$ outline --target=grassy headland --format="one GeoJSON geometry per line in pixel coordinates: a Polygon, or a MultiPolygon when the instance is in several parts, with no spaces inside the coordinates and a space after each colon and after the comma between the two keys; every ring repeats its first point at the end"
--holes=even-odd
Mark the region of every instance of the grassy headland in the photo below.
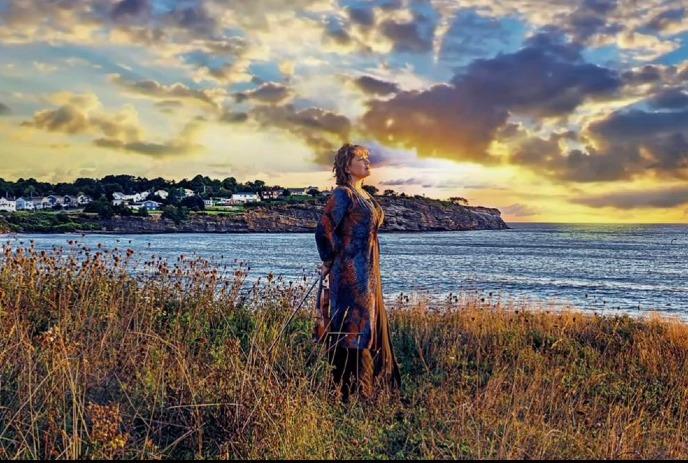
{"type": "Polygon", "coordinates": [[[328,384],[328,366],[311,344],[309,313],[300,313],[270,351],[284,322],[311,282],[287,285],[278,278],[254,286],[247,295],[239,291],[247,273],[241,261],[235,269],[217,268],[202,260],[189,260],[181,256],[172,264],[153,258],[145,263],[146,272],[132,276],[133,251],[89,248],[76,244],[49,252],[4,246],[0,271],[0,444],[0,458],[369,458],[687,458],[688,450],[688,326],[677,321],[589,315],[578,312],[548,312],[503,305],[494,299],[463,297],[435,311],[421,303],[411,308],[388,307],[404,384],[400,396],[379,395],[371,406],[341,405],[328,384]]]}

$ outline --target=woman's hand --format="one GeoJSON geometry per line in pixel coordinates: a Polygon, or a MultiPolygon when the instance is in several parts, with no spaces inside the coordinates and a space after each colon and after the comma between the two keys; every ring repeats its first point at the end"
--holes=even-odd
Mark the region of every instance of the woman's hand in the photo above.
{"type": "Polygon", "coordinates": [[[330,271],[331,270],[332,262],[323,262],[320,269],[321,275],[323,277],[325,277],[330,271]]]}

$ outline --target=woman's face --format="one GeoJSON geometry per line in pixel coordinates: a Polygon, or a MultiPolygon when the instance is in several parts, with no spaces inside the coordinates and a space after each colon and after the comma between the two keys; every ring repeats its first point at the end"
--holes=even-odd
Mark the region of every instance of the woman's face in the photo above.
{"type": "Polygon", "coordinates": [[[370,175],[370,164],[367,152],[358,150],[350,162],[349,166],[348,171],[353,177],[359,178],[364,178],[370,175]]]}

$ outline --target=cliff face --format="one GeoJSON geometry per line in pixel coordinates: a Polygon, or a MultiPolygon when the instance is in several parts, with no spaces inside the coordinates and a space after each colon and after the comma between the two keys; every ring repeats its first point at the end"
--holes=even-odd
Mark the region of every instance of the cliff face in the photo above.
{"type": "MultiPolygon", "coordinates": [[[[324,203],[315,205],[311,204],[300,204],[253,208],[241,215],[228,217],[193,215],[182,223],[176,224],[171,220],[153,216],[145,218],[141,217],[116,217],[102,222],[104,232],[119,233],[213,232],[313,232],[322,213],[324,203]]],[[[501,218],[499,209],[475,206],[445,205],[439,201],[430,199],[377,197],[385,213],[385,220],[380,231],[449,231],[509,228],[501,218]]]]}

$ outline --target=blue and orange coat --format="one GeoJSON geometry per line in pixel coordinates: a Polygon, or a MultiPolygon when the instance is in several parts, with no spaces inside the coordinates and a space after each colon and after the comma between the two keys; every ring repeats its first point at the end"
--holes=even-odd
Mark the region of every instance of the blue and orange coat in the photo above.
{"type": "Polygon", "coordinates": [[[348,348],[366,349],[376,346],[376,326],[378,319],[378,307],[383,311],[379,256],[378,230],[384,221],[384,213],[377,201],[364,199],[350,187],[342,185],[332,191],[324,208],[322,216],[316,228],[315,237],[320,258],[324,262],[332,262],[329,278],[330,294],[331,334],[340,333],[339,345],[348,348]]]}

